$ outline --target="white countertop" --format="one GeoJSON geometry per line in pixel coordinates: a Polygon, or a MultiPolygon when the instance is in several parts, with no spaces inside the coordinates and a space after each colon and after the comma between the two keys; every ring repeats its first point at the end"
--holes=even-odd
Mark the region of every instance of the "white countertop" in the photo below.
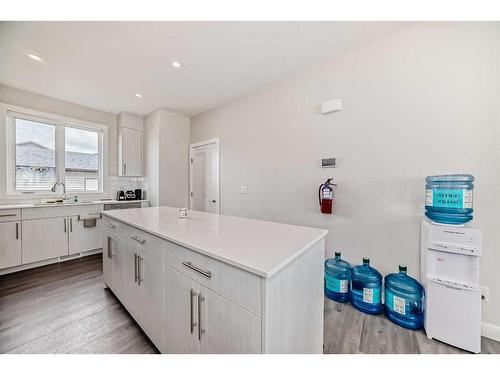
{"type": "Polygon", "coordinates": [[[299,256],[317,242],[326,236],[327,230],[277,223],[209,213],[197,211],[188,211],[188,219],[178,219],[178,208],[164,207],[150,207],[146,208],[103,212],[104,215],[138,228],[157,236],[263,277],[270,277],[299,256]]]}
{"type": "Polygon", "coordinates": [[[68,203],[18,203],[4,204],[0,204],[0,210],[7,209],[37,208],[48,207],[61,207],[85,205],[106,204],[120,204],[140,202],[147,202],[147,200],[120,200],[122,201],[114,200],[96,200],[92,201],[83,201],[75,203],[72,202],[68,203]]]}

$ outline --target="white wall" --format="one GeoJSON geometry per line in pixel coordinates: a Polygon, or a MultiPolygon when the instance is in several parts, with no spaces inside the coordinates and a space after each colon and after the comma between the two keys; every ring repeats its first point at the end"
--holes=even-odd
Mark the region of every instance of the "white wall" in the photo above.
{"type": "Polygon", "coordinates": [[[0,84],[0,146],[0,186],[0,199],[5,198],[6,186],[6,162],[5,158],[6,112],[9,105],[11,105],[66,117],[100,124],[108,126],[108,175],[116,175],[117,165],[116,117],[114,114],[92,109],[75,104],[10,87],[0,84]]]}
{"type": "Polygon", "coordinates": [[[484,304],[483,321],[500,327],[500,248],[500,202],[497,191],[500,184],[499,121],[499,25],[491,23],[421,23],[296,76],[195,117],[191,121],[191,143],[219,136],[221,144],[221,213],[324,228],[329,230],[327,241],[328,256],[340,250],[349,261],[359,265],[363,256],[370,256],[373,265],[384,274],[396,271],[398,264],[408,264],[411,276],[419,275],[419,224],[424,212],[424,177],[432,174],[461,172],[473,174],[477,180],[474,199],[475,217],[473,225],[484,230],[484,249],[481,283],[490,287],[490,304],[484,304]],[[334,215],[323,215],[318,212],[317,187],[328,177],[333,177],[338,185],[334,215]],[[319,114],[319,103],[334,98],[342,98],[343,111],[326,115],[319,114]],[[319,168],[320,157],[338,157],[339,167],[332,170],[319,168]],[[248,185],[248,195],[240,195],[240,185],[248,185]]]}
{"type": "Polygon", "coordinates": [[[145,163],[144,168],[149,178],[149,196],[150,204],[154,206],[161,205],[176,207],[187,207],[188,197],[188,161],[190,132],[190,119],[165,109],[159,109],[145,117],[144,128],[145,163]]]}

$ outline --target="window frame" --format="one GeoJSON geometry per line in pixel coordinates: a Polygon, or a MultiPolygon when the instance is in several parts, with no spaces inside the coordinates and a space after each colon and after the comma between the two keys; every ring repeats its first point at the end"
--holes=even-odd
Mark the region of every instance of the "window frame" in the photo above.
{"type": "Polygon", "coordinates": [[[108,126],[56,115],[20,108],[9,108],[6,113],[6,166],[7,173],[6,180],[7,186],[6,193],[10,196],[52,197],[62,195],[59,193],[53,193],[50,191],[22,190],[16,190],[15,186],[16,180],[16,129],[15,120],[20,119],[39,122],[46,124],[56,126],[56,132],[55,147],[56,177],[58,181],[65,182],[66,177],[65,164],[65,128],[67,127],[96,132],[99,134],[98,139],[99,161],[98,159],[99,173],[99,189],[96,191],[75,190],[67,191],[67,195],[90,195],[101,196],[106,194],[107,190],[106,182],[107,170],[108,126]]]}

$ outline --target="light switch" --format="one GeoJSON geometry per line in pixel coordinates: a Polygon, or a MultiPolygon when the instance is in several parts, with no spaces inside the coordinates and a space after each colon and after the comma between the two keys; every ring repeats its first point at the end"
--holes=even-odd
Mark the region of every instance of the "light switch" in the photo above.
{"type": "Polygon", "coordinates": [[[248,192],[248,187],[243,185],[240,188],[241,194],[247,194],[248,192]]]}

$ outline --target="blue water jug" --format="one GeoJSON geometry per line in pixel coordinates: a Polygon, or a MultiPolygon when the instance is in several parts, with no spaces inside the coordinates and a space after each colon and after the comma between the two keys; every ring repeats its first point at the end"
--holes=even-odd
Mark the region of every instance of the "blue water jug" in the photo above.
{"type": "Polygon", "coordinates": [[[351,304],[360,311],[370,314],[380,314],[383,309],[381,298],[382,276],[380,272],[370,266],[368,258],[363,258],[363,264],[352,267],[351,278],[351,304]]]}
{"type": "Polygon", "coordinates": [[[385,296],[385,314],[394,323],[406,328],[416,330],[421,329],[423,325],[423,298],[424,294],[422,285],[415,279],[407,275],[407,267],[399,265],[399,273],[392,273],[386,276],[384,280],[385,296]]]}
{"type": "Polygon", "coordinates": [[[463,224],[472,220],[473,204],[473,186],[474,176],[466,174],[453,174],[449,175],[428,176],[426,179],[426,210],[425,215],[434,222],[454,225],[463,224]]]}
{"type": "Polygon", "coordinates": [[[349,290],[351,277],[351,267],[349,263],[341,259],[341,252],[335,252],[335,258],[330,258],[325,261],[325,277],[324,292],[327,297],[338,302],[347,302],[350,298],[349,290]]]}

